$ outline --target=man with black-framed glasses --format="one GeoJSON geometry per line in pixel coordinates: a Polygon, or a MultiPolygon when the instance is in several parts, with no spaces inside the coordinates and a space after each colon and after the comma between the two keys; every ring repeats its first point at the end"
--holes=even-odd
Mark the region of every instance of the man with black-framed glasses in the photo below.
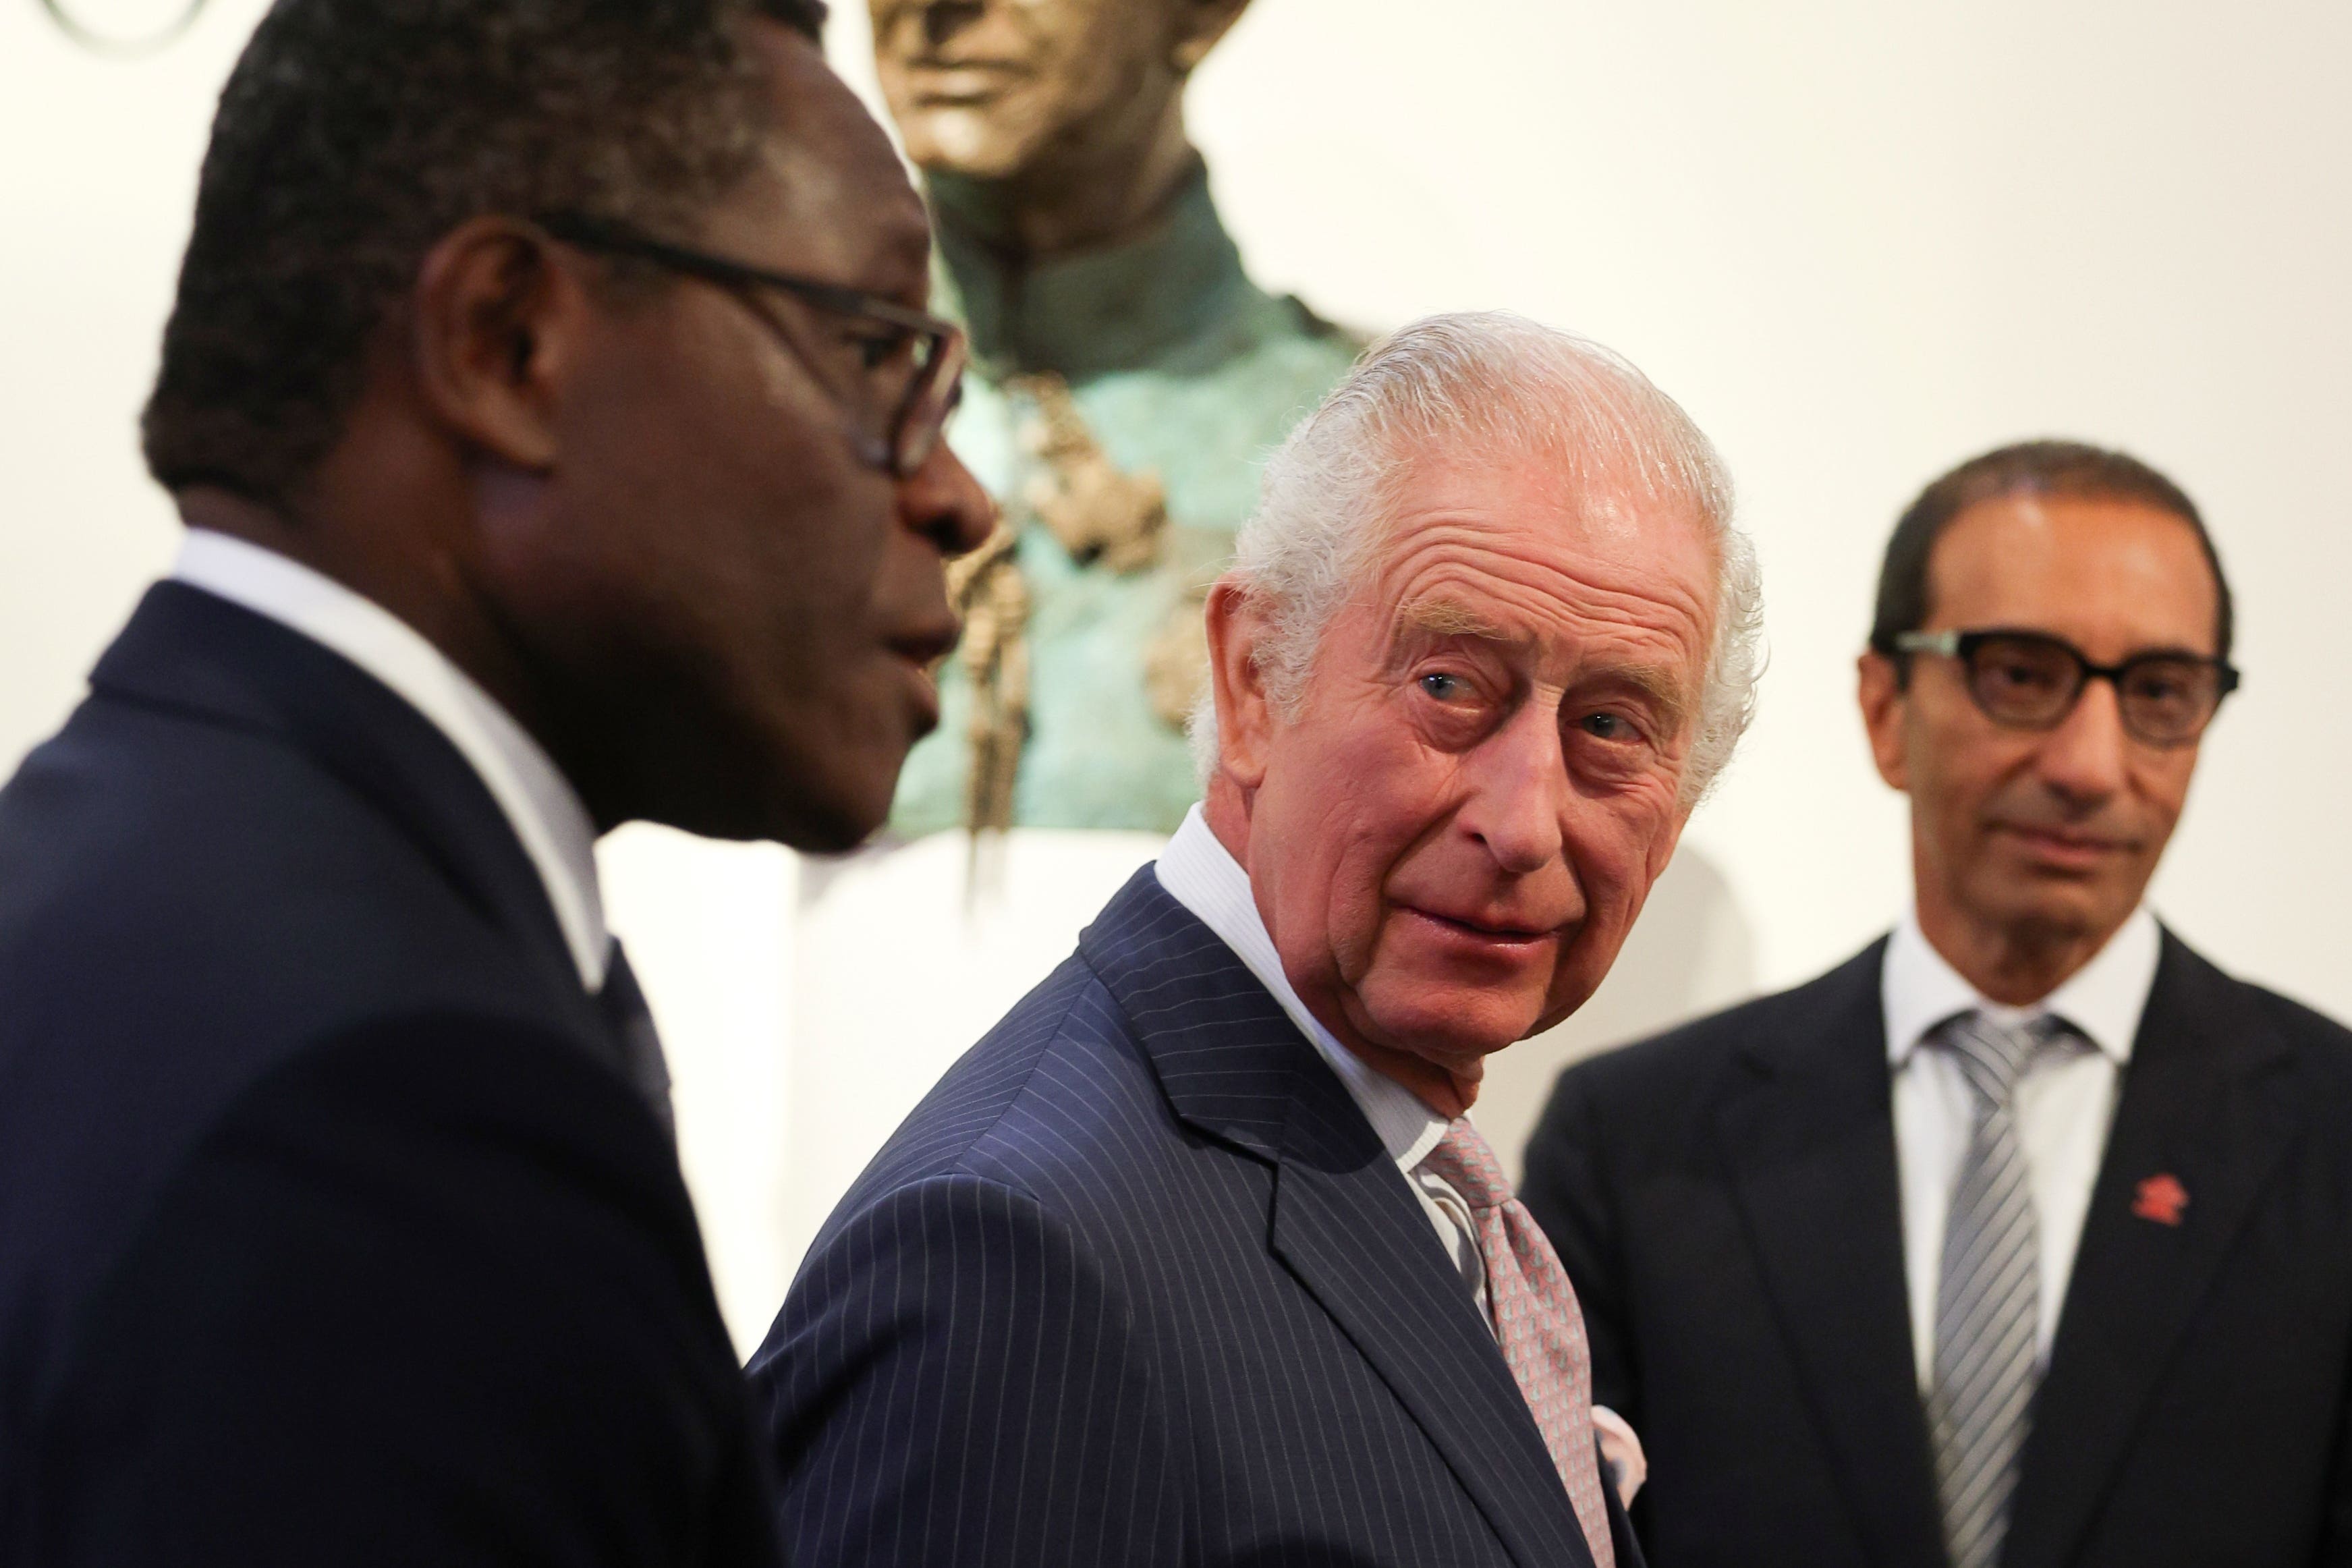
{"type": "Polygon", "coordinates": [[[1822,978],[1568,1071],[1528,1150],[1525,1194],[1578,1287],[1593,1343],[1595,1394],[1643,1433],[1651,1470],[1635,1519],[1654,1563],[2091,1568],[2352,1562],[2352,1037],[2331,1021],[2217,970],[2160,925],[2142,900],[2183,805],[2207,729],[2237,684],[2230,589],[2198,509],[2172,480],[2125,454],[2052,440],[1988,452],[1927,486],[1894,531],[1860,677],[1861,706],[1879,773],[1911,798],[1916,904],[1892,935],[1822,978]]]}
{"type": "Polygon", "coordinates": [[[274,0],[223,92],[144,434],[147,463],[188,526],[182,553],[96,667],[89,698],[0,795],[0,1563],[763,1568],[779,1558],[765,1461],[681,1174],[662,1044],[601,902],[595,840],[630,820],[823,851],[853,846],[884,820],[908,746],[939,721],[935,668],[958,637],[942,562],[981,542],[992,508],[940,437],[962,367],[961,332],[929,314],[927,214],[882,130],[824,62],[819,0],[274,0]]]}

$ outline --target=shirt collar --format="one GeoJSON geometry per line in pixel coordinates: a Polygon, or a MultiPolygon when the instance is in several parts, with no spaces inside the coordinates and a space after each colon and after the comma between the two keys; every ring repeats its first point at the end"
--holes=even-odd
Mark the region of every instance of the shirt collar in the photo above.
{"type": "Polygon", "coordinates": [[[2046,1015],[2058,1016],[2116,1065],[2127,1064],[2154,980],[2161,948],[2160,929],[2152,912],[2142,904],[2089,962],[2041,1002],[2018,1009],[1984,998],[1929,942],[1910,910],[1889,939],[1882,972],[1882,1000],[1890,1062],[1899,1070],[1930,1031],[1958,1014],[1978,1009],[2002,1022],[2022,1022],[2046,1015]]]}
{"type": "Polygon", "coordinates": [[[1119,370],[1206,368],[1265,338],[1296,329],[1285,305],[1257,289],[1244,274],[1237,247],[1221,222],[1203,167],[1181,187],[1159,219],[1129,242],[1041,259],[1020,259],[999,247],[975,226],[961,184],[952,175],[932,175],[929,184],[940,266],[934,271],[941,309],[965,321],[976,362],[991,378],[1050,370],[1076,382],[1119,370]]]}
{"type": "Polygon", "coordinates": [[[1449,1124],[1403,1086],[1370,1068],[1341,1044],[1306,1007],[1288,980],[1256,906],[1247,874],[1206,825],[1201,805],[1194,805],[1158,860],[1156,873],[1163,889],[1204,922],[1234,952],[1333,1068],[1397,1165],[1409,1175],[1444,1137],[1449,1124]]]}
{"type": "Polygon", "coordinates": [[[217,531],[193,529],[185,535],[173,577],[298,631],[350,660],[404,699],[446,736],[475,770],[502,811],[541,877],[584,985],[592,993],[603,987],[610,949],[593,855],[595,830],[583,802],[545,752],[497,701],[407,624],[350,588],[281,554],[217,531]]]}

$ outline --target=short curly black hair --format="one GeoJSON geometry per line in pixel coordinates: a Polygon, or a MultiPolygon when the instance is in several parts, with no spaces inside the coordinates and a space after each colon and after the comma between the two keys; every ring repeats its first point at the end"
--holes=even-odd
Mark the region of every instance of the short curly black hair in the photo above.
{"type": "Polygon", "coordinates": [[[148,468],[167,489],[213,483],[267,504],[283,503],[334,443],[361,387],[365,346],[440,236],[474,216],[582,209],[643,223],[686,222],[750,171],[770,118],[742,25],[761,16],[817,38],[826,13],[822,0],[278,0],[252,37],[223,91],[200,181],[194,224],[142,430],[148,468]]]}
{"type": "Polygon", "coordinates": [[[2174,480],[2141,460],[2123,452],[2073,440],[2042,439],[2004,446],[1969,459],[1931,482],[1906,510],[1889,540],[1880,576],[1869,647],[1895,658],[1895,637],[1923,626],[1929,614],[1929,569],[1933,550],[1941,534],[1963,511],[1981,503],[2023,493],[2134,502],[2177,516],[2190,527],[2211,570],[2217,589],[2216,656],[2228,658],[2235,634],[2232,595],[2212,541],[2197,506],[2174,480]]]}

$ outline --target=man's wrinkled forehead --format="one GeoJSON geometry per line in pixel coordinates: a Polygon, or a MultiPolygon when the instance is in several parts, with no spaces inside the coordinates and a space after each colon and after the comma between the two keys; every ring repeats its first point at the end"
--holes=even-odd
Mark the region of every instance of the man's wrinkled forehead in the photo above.
{"type": "MultiPolygon", "coordinates": [[[[1622,612],[1638,620],[1689,621],[1703,642],[1715,610],[1717,546],[1690,497],[1660,494],[1651,476],[1623,473],[1614,465],[1517,442],[1474,439],[1450,447],[1408,447],[1368,561],[1367,583],[1386,580],[1398,597],[1388,619],[1391,651],[1436,639],[1472,639],[1523,663],[1573,667],[1580,680],[1602,679],[1639,693],[1651,708],[1677,725],[1696,712],[1704,670],[1686,658],[1632,654],[1608,630],[1622,612]],[[1432,581],[1415,570],[1433,558],[1415,547],[1433,534],[1445,537],[1444,569],[1432,581]],[[1700,544],[1706,563],[1690,581],[1672,564],[1683,541],[1700,544]],[[1587,658],[1586,643],[1608,655],[1587,658]],[[1573,628],[1597,613],[1582,635],[1573,628]],[[1496,593],[1483,591],[1490,572],[1496,593]]],[[[1684,649],[1704,665],[1704,647],[1684,649]]]]}
{"type": "Polygon", "coordinates": [[[1433,440],[1389,437],[1391,470],[1383,482],[1363,560],[1374,579],[1411,552],[1417,531],[1448,524],[1502,536],[1517,533],[1543,536],[1549,546],[1568,552],[1601,575],[1630,571],[1640,576],[1655,565],[1660,538],[1673,534],[1700,542],[1711,560],[1717,552],[1714,532],[1697,499],[1666,484],[1637,464],[1586,451],[1563,452],[1546,441],[1472,430],[1433,440]]]}

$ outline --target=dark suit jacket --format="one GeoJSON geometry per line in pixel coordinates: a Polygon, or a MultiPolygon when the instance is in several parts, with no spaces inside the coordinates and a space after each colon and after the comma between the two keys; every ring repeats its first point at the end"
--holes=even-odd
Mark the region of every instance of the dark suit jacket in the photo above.
{"type": "MultiPolygon", "coordinates": [[[[827,1565],[1072,1564],[1586,1565],[1591,1560],[1564,1489],[1510,1373],[1423,1213],[1340,1081],[1236,956],[1145,868],[1113,900],[1069,959],[952,1069],[852,1188],[815,1243],[751,1372],[772,1438],[787,1553],[827,1565]]],[[[1613,1503],[1621,1565],[1639,1561],[1613,1503]]]]}
{"type": "MultiPolygon", "coordinates": [[[[1890,1084],[1880,1001],[1881,943],[1819,980],[1568,1070],[1528,1151],[1528,1201],[1560,1249],[1591,1325],[1598,1398],[1629,1415],[1643,1436],[1653,1472],[1636,1510],[1652,1559],[1664,1568],[1715,1564],[1934,1568],[1944,1557],[1906,1305],[1890,1084]]],[[[2347,1350],[2352,1348],[2352,1035],[2309,1010],[2224,975],[2168,933],[2090,1206],[2013,1502],[2006,1568],[2263,1568],[2352,1562],[2352,1446],[2347,1446],[2347,1350]],[[2167,1174],[2189,1194],[2177,1226],[2134,1213],[2141,1183],[2167,1174]]]]}
{"type": "Polygon", "coordinates": [[[447,740],[383,685],[312,641],[197,589],[154,587],[92,676],[92,695],[0,794],[0,1563],[28,1564],[661,1564],[767,1562],[773,1550],[758,1449],[671,1147],[618,1072],[618,1050],[565,949],[541,883],[488,793],[447,740]]]}

